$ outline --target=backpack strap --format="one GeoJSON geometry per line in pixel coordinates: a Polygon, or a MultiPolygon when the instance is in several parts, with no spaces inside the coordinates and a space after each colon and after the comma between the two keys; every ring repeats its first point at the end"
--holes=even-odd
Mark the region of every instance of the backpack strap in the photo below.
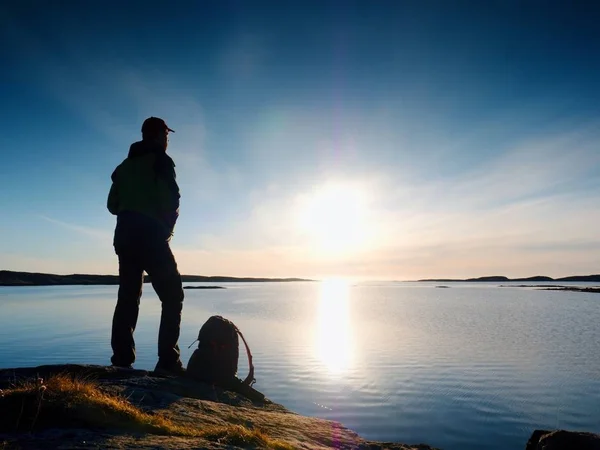
{"type": "Polygon", "coordinates": [[[256,381],[254,377],[254,368],[252,356],[250,349],[242,333],[237,326],[234,325],[237,332],[240,336],[245,346],[249,362],[249,373],[243,382],[244,385],[252,386],[256,381]]]}

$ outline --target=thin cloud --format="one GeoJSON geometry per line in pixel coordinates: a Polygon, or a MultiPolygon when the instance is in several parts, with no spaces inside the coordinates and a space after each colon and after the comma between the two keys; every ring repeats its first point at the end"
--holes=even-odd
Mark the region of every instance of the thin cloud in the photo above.
{"type": "Polygon", "coordinates": [[[48,222],[68,230],[73,231],[79,234],[96,239],[104,241],[112,239],[112,234],[108,232],[103,230],[81,225],[70,223],[65,222],[48,217],[44,215],[39,215],[38,217],[48,222]]]}
{"type": "Polygon", "coordinates": [[[97,57],[75,43],[64,40],[61,45],[50,48],[42,38],[13,19],[7,18],[4,32],[9,41],[20,42],[28,59],[21,61],[21,68],[25,76],[73,111],[91,127],[116,144],[107,151],[117,158],[123,156],[131,142],[140,138],[141,123],[147,117],[153,115],[163,116],[177,132],[172,139],[171,149],[177,166],[178,181],[186,195],[183,201],[217,200],[220,192],[226,191],[227,185],[240,185],[240,171],[231,166],[218,172],[208,161],[206,147],[206,132],[203,108],[192,91],[182,86],[167,72],[143,70],[116,60],[107,59],[102,55],[97,57]],[[36,61],[36,71],[30,70],[28,61],[36,61]],[[127,111],[121,110],[124,104],[129,106],[127,111]]]}
{"type": "Polygon", "coordinates": [[[26,59],[20,59],[20,67],[23,77],[43,88],[59,102],[71,109],[92,128],[112,141],[121,144],[140,136],[141,121],[150,115],[163,115],[179,133],[187,136],[186,146],[195,154],[202,145],[204,132],[201,108],[192,93],[179,85],[168,72],[150,71],[127,64],[117,57],[111,59],[102,54],[90,54],[90,50],[71,40],[64,39],[50,46],[41,36],[21,25],[16,18],[9,17],[7,13],[3,31],[7,41],[18,42],[26,59]],[[35,71],[30,67],[31,61],[35,61],[35,71]],[[127,105],[125,112],[122,105],[127,105]]]}
{"type": "Polygon", "coordinates": [[[62,275],[66,275],[76,273],[101,274],[111,274],[116,275],[118,272],[118,266],[113,262],[108,261],[92,257],[84,258],[74,261],[66,255],[63,257],[52,258],[32,257],[20,254],[10,253],[0,253],[0,267],[15,271],[49,273],[62,275]]]}
{"type": "Polygon", "coordinates": [[[236,33],[226,44],[220,53],[220,57],[218,62],[218,66],[222,75],[233,84],[244,82],[260,75],[262,69],[267,55],[267,48],[264,38],[256,33],[246,33],[236,33]]]}

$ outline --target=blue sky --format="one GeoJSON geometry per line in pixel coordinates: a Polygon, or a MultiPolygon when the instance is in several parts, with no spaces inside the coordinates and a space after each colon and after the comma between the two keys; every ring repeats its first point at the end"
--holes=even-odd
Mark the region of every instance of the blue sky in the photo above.
{"type": "Polygon", "coordinates": [[[182,194],[181,213],[172,245],[182,272],[208,275],[345,277],[398,279],[499,274],[514,276],[598,273],[600,262],[600,34],[597,25],[600,12],[594,2],[512,1],[469,2],[399,1],[279,2],[180,1],[157,8],[146,2],[25,1],[0,6],[3,69],[0,73],[1,106],[0,225],[0,267],[4,269],[66,273],[82,272],[117,273],[117,262],[111,245],[115,219],[105,208],[112,170],[126,155],[129,145],[140,138],[140,123],[149,115],[163,117],[176,131],[169,144],[182,194]]]}

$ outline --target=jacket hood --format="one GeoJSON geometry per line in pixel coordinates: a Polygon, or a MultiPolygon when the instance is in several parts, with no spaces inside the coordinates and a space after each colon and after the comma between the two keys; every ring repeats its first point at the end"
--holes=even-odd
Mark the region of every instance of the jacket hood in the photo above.
{"type": "Polygon", "coordinates": [[[131,144],[128,155],[128,158],[133,158],[145,155],[149,153],[165,153],[165,150],[161,148],[161,146],[153,142],[149,141],[142,140],[131,144]]]}

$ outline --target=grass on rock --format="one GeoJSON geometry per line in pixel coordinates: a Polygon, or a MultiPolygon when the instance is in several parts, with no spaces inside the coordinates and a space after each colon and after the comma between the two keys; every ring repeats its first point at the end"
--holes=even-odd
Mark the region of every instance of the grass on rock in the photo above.
{"type": "MultiPolygon", "coordinates": [[[[46,380],[40,379],[22,382],[6,390],[0,392],[0,432],[28,432],[51,427],[69,428],[76,427],[120,430],[124,432],[134,432],[202,438],[228,445],[248,447],[270,448],[278,450],[289,450],[293,447],[284,442],[271,438],[260,429],[252,429],[236,424],[222,426],[196,427],[188,425],[179,425],[172,420],[158,413],[145,412],[132,404],[122,396],[107,393],[101,390],[98,383],[92,380],[73,376],[68,374],[56,374],[46,380]]],[[[8,447],[5,442],[0,442],[0,450],[8,447]]]]}

